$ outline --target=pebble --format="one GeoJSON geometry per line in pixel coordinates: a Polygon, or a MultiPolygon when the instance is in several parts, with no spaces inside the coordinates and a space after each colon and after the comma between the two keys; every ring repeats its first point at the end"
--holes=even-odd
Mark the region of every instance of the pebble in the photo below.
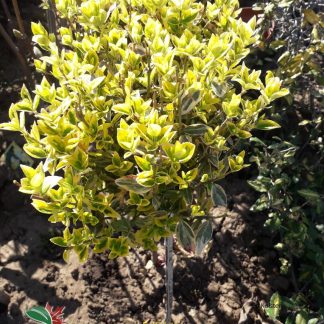
{"type": "Polygon", "coordinates": [[[154,266],[152,265],[154,265],[152,260],[149,260],[145,266],[145,269],[149,270],[150,269],[154,266]]]}

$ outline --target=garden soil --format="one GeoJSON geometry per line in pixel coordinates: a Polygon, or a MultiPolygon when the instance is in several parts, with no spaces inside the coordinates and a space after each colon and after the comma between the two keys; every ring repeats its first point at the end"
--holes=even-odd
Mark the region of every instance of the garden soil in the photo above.
{"type": "MultiPolygon", "coordinates": [[[[160,244],[158,254],[160,262],[156,267],[152,261],[152,253],[141,250],[132,250],[128,257],[108,261],[108,254],[92,255],[86,263],[80,264],[76,256],[72,255],[67,264],[62,259],[62,250],[49,242],[49,238],[58,235],[62,229],[48,222],[46,215],[41,215],[34,211],[30,204],[30,198],[19,193],[12,181],[15,176],[8,166],[0,164],[0,324],[15,324],[32,323],[25,317],[25,311],[33,306],[49,304],[53,306],[65,306],[64,317],[67,324],[124,323],[163,323],[164,318],[165,292],[164,282],[165,270],[163,245],[160,244]]],[[[271,323],[266,317],[263,306],[269,303],[270,295],[276,291],[284,292],[291,289],[290,282],[279,274],[278,257],[273,248],[272,239],[263,226],[265,218],[253,214],[249,209],[255,199],[255,195],[244,180],[232,175],[222,184],[229,195],[229,210],[214,209],[215,218],[212,244],[208,252],[201,258],[186,256],[176,248],[174,260],[174,294],[173,323],[271,323]]],[[[1,38],[0,41],[0,123],[6,120],[10,103],[18,99],[19,90],[24,80],[20,66],[1,38]]],[[[22,2],[22,15],[28,28],[30,20],[42,19],[35,1],[22,2]]],[[[0,132],[0,156],[12,141],[22,146],[22,138],[16,134],[7,132],[0,132]]],[[[3,18],[0,13],[0,20],[4,24],[3,18]]]]}
{"type": "MultiPolygon", "coordinates": [[[[49,238],[58,234],[59,228],[49,224],[45,215],[41,215],[33,211],[27,198],[24,205],[12,211],[6,211],[1,206],[0,219],[2,225],[0,231],[0,324],[10,323],[14,324],[29,323],[23,313],[32,306],[49,304],[55,306],[65,306],[65,318],[67,323],[144,323],[162,322],[164,318],[164,301],[165,297],[164,278],[165,268],[163,263],[157,266],[152,265],[152,253],[139,250],[130,252],[130,256],[109,261],[107,254],[92,255],[86,263],[80,264],[76,256],[72,256],[68,263],[62,262],[61,249],[49,243],[49,238]],[[1,293],[10,298],[6,301],[1,297],[1,293]]],[[[174,323],[268,323],[262,307],[267,304],[272,293],[278,289],[282,291],[288,289],[290,283],[278,274],[277,257],[272,247],[271,239],[265,231],[262,220],[249,211],[253,196],[243,180],[232,177],[225,187],[230,193],[231,212],[221,209],[214,209],[215,220],[213,240],[210,250],[201,258],[186,256],[176,249],[174,261],[174,323]],[[230,188],[235,188],[236,193],[231,193],[230,188]]],[[[164,259],[164,250],[161,244],[158,252],[160,261],[164,259]]],[[[6,198],[14,201],[16,193],[12,191],[6,198]]],[[[0,195],[7,191],[0,189],[0,195]]]]}

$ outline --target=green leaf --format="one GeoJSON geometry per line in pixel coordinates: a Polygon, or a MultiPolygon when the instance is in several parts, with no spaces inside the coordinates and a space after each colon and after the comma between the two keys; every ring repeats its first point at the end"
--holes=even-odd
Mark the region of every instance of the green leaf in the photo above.
{"type": "Polygon", "coordinates": [[[190,251],[190,252],[195,250],[195,236],[193,231],[188,223],[184,221],[181,221],[178,225],[176,229],[176,235],[177,239],[181,245],[186,251],[190,251]]]}
{"type": "Polygon", "coordinates": [[[241,100],[241,96],[239,95],[233,94],[230,102],[228,102],[224,101],[222,104],[223,109],[225,113],[228,117],[235,117],[239,116],[242,112],[242,109],[240,108],[241,100]]]}
{"type": "Polygon", "coordinates": [[[298,313],[295,320],[295,324],[307,324],[307,314],[305,312],[301,312],[299,313],[298,313]]]}
{"type": "Polygon", "coordinates": [[[31,167],[26,165],[21,164],[20,166],[23,172],[27,178],[31,178],[30,179],[34,177],[37,171],[31,167]]]}
{"type": "Polygon", "coordinates": [[[93,90],[100,86],[103,82],[105,80],[105,76],[102,76],[94,79],[90,82],[90,86],[91,90],[93,90]]]}
{"type": "Polygon", "coordinates": [[[212,185],[211,192],[211,196],[214,206],[227,206],[227,198],[226,194],[224,190],[220,185],[213,183],[212,185]]]}
{"type": "Polygon", "coordinates": [[[229,88],[228,84],[225,83],[221,84],[218,83],[214,81],[211,83],[211,87],[214,94],[218,97],[223,98],[226,94],[228,92],[229,88]]]}
{"type": "Polygon", "coordinates": [[[255,143],[264,147],[267,147],[267,145],[262,141],[258,138],[256,137],[251,137],[250,139],[250,143],[255,143]]]}
{"type": "Polygon", "coordinates": [[[270,130],[282,127],[279,124],[274,121],[270,120],[262,119],[260,120],[258,120],[256,124],[256,128],[260,130],[270,130]]]}
{"type": "Polygon", "coordinates": [[[81,171],[85,169],[88,165],[88,156],[83,150],[78,147],[77,147],[73,154],[72,154],[68,160],[69,162],[76,170],[81,171]]]}
{"type": "Polygon", "coordinates": [[[187,114],[197,106],[200,101],[200,92],[199,90],[195,90],[193,93],[189,93],[183,96],[181,102],[181,114],[183,115],[187,114]]]}
{"type": "Polygon", "coordinates": [[[40,173],[36,173],[30,181],[30,185],[35,188],[38,188],[43,184],[44,180],[45,176],[44,178],[44,173],[38,172],[40,173]]]}
{"type": "Polygon", "coordinates": [[[293,310],[297,308],[298,306],[296,302],[296,301],[291,298],[290,298],[283,296],[281,298],[281,304],[286,308],[293,310]]]}
{"type": "Polygon", "coordinates": [[[294,316],[291,314],[286,318],[285,323],[286,324],[294,324],[294,316]]]}
{"type": "Polygon", "coordinates": [[[236,135],[240,138],[246,139],[251,137],[252,135],[249,131],[243,130],[238,129],[236,135]]]}
{"type": "Polygon", "coordinates": [[[253,180],[249,180],[247,181],[249,185],[257,191],[260,192],[267,192],[273,185],[270,178],[264,177],[260,177],[260,175],[257,179],[253,180]]]}
{"type": "Polygon", "coordinates": [[[89,247],[86,245],[76,245],[78,246],[74,246],[74,250],[77,254],[79,258],[79,261],[82,263],[86,261],[87,261],[89,253],[89,247]]]}
{"type": "Polygon", "coordinates": [[[140,194],[144,194],[150,191],[151,189],[152,188],[142,186],[136,181],[136,177],[131,175],[127,176],[125,176],[115,180],[115,183],[120,187],[128,191],[131,191],[140,194]]]}
{"type": "Polygon", "coordinates": [[[149,124],[147,128],[147,134],[151,139],[158,138],[160,135],[162,131],[162,129],[160,125],[156,124],[149,124]]]}
{"type": "Polygon", "coordinates": [[[195,145],[189,142],[181,143],[178,141],[174,144],[166,143],[163,147],[164,151],[173,162],[185,163],[189,161],[192,157],[195,151],[195,145]]]}
{"type": "Polygon", "coordinates": [[[213,231],[211,222],[210,221],[206,221],[200,225],[197,231],[196,238],[195,243],[196,241],[196,245],[195,254],[199,256],[200,256],[203,251],[205,247],[211,239],[212,237],[212,231],[213,231]]]}
{"type": "Polygon", "coordinates": [[[270,207],[270,203],[268,197],[265,195],[261,195],[261,197],[257,199],[257,200],[253,206],[251,207],[251,211],[255,212],[260,211],[262,211],[270,207]]]}
{"type": "Polygon", "coordinates": [[[134,157],[137,164],[143,171],[149,171],[151,168],[151,163],[144,158],[137,156],[134,157]]]}
{"type": "Polygon", "coordinates": [[[108,237],[107,237],[100,239],[99,242],[97,242],[94,246],[93,252],[96,253],[101,253],[105,251],[107,248],[108,250],[108,237]]]}
{"type": "Polygon", "coordinates": [[[192,204],[193,198],[193,193],[191,189],[187,188],[187,189],[182,190],[183,196],[185,200],[188,205],[191,204],[192,204]]]}
{"type": "Polygon", "coordinates": [[[208,127],[207,125],[203,124],[193,124],[191,125],[186,127],[183,131],[183,133],[193,136],[198,136],[202,135],[207,131],[208,127]]]}
{"type": "Polygon", "coordinates": [[[38,24],[34,22],[32,22],[31,25],[31,29],[34,35],[46,35],[47,33],[47,32],[40,22],[38,24]]]}
{"type": "Polygon", "coordinates": [[[311,123],[311,121],[309,120],[305,120],[307,119],[303,120],[297,124],[300,126],[303,126],[311,123]]]}
{"type": "Polygon", "coordinates": [[[35,209],[42,213],[48,214],[52,214],[53,212],[53,208],[46,202],[42,200],[37,199],[33,199],[32,205],[33,205],[35,209]]]}
{"type": "Polygon", "coordinates": [[[301,189],[303,190],[298,190],[298,193],[302,196],[308,200],[312,201],[320,199],[320,195],[316,192],[312,190],[308,189],[301,189]]]}
{"type": "Polygon", "coordinates": [[[320,20],[319,16],[311,9],[304,9],[303,13],[304,15],[304,19],[309,23],[313,25],[318,23],[320,20]]]}
{"type": "Polygon", "coordinates": [[[128,255],[129,251],[129,247],[128,238],[126,237],[121,236],[117,238],[113,238],[109,237],[108,239],[108,243],[107,247],[111,250],[109,254],[109,259],[113,259],[119,256],[124,256],[128,255]]]}
{"type": "Polygon", "coordinates": [[[65,249],[63,253],[63,259],[67,264],[69,260],[69,254],[70,256],[71,249],[65,249]]]}
{"type": "Polygon", "coordinates": [[[123,218],[124,219],[116,220],[111,224],[113,228],[116,232],[130,232],[131,230],[131,225],[129,221],[123,218]]]}
{"type": "Polygon", "coordinates": [[[52,243],[61,247],[67,247],[67,245],[63,237],[54,237],[49,240],[52,242],[52,243]]]}
{"type": "Polygon", "coordinates": [[[309,320],[308,320],[307,324],[316,324],[320,321],[319,320],[318,318],[313,318],[309,320]]]}
{"type": "Polygon", "coordinates": [[[52,321],[51,316],[47,310],[44,307],[40,306],[35,306],[33,307],[27,311],[26,312],[26,316],[35,321],[39,323],[48,324],[52,324],[52,321]]]}
{"type": "Polygon", "coordinates": [[[265,310],[267,314],[270,318],[274,320],[279,316],[281,305],[281,300],[280,296],[277,292],[273,294],[270,300],[270,307],[265,308],[265,310]]]}

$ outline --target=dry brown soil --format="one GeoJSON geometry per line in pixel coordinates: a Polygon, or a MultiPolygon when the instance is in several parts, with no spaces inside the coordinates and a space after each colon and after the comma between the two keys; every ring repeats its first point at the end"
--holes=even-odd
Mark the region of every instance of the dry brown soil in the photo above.
{"type": "MultiPolygon", "coordinates": [[[[152,256],[148,251],[132,251],[128,257],[109,261],[106,254],[94,255],[85,263],[81,265],[75,256],[67,264],[62,261],[60,248],[54,246],[48,241],[51,236],[57,235],[59,228],[49,225],[45,215],[34,213],[27,199],[20,208],[8,211],[1,207],[0,218],[3,225],[0,229],[0,289],[10,296],[9,306],[0,308],[0,323],[27,323],[24,311],[35,305],[43,305],[47,302],[54,305],[67,307],[65,312],[67,323],[141,323],[145,321],[162,321],[164,317],[164,266],[145,268],[152,256]]],[[[174,323],[259,323],[267,321],[262,308],[262,303],[267,303],[272,292],[278,289],[283,290],[288,288],[289,282],[278,274],[276,255],[272,247],[271,239],[263,227],[263,221],[248,210],[254,196],[242,180],[232,177],[225,187],[230,194],[231,211],[226,211],[226,217],[216,219],[212,246],[205,258],[187,258],[177,250],[174,262],[174,323]]],[[[225,211],[217,208],[214,215],[222,215],[225,211]]],[[[8,199],[15,199],[15,193],[13,188],[8,199]]],[[[159,253],[162,258],[164,251],[161,245],[159,253]]]]}

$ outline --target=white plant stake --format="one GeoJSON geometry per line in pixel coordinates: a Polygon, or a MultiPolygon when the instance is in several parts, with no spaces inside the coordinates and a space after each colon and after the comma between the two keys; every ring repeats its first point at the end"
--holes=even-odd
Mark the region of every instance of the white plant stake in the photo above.
{"type": "Polygon", "coordinates": [[[173,299],[173,236],[168,236],[165,241],[166,245],[166,298],[166,324],[170,324],[171,322],[172,309],[173,299]]]}

